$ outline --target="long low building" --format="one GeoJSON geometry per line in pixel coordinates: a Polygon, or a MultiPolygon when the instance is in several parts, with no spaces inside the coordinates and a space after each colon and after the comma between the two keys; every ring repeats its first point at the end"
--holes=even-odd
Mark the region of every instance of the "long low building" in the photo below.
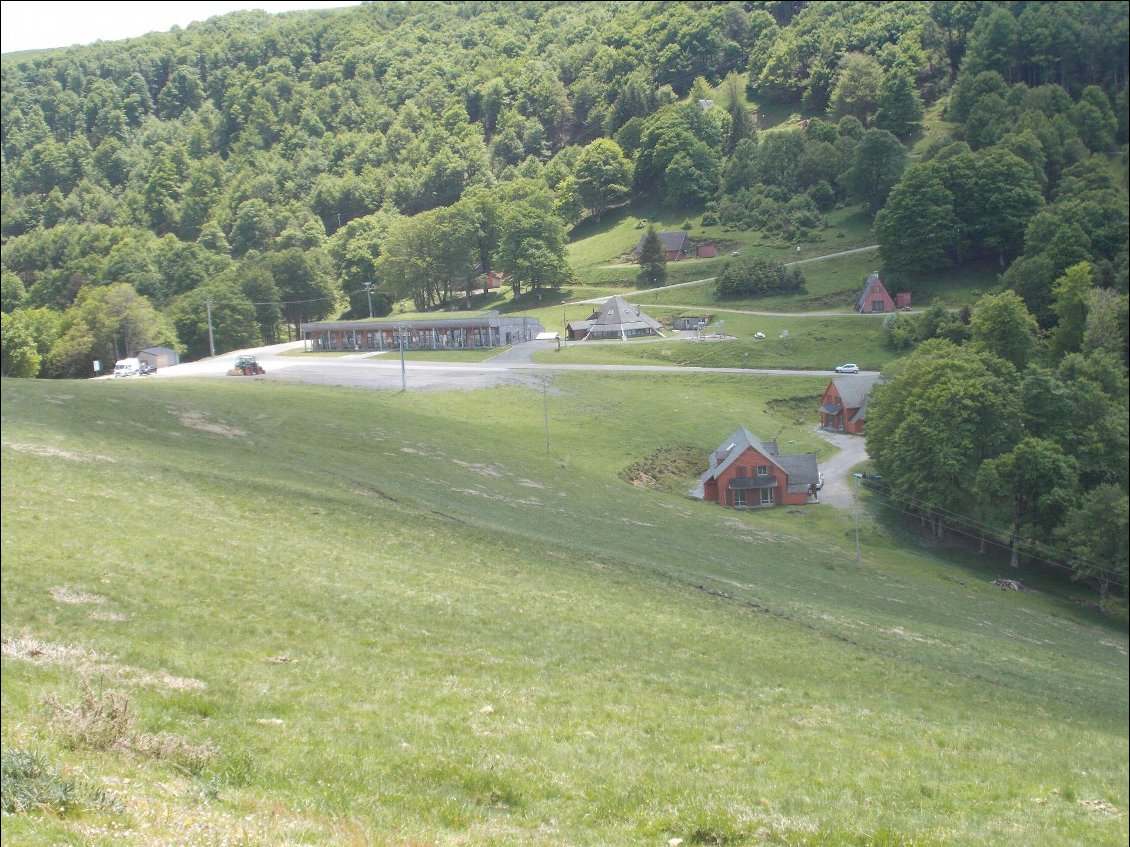
{"type": "Polygon", "coordinates": [[[466,314],[450,314],[394,319],[389,318],[302,323],[301,328],[303,337],[315,351],[375,351],[399,349],[402,340],[406,350],[433,350],[501,347],[532,340],[544,329],[539,320],[526,316],[502,316],[495,310],[466,314]]]}

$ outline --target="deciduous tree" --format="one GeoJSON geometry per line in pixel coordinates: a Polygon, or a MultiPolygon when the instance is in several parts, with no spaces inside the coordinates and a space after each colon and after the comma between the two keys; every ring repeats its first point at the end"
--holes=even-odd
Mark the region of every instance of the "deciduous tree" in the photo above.
{"type": "Polygon", "coordinates": [[[618,144],[610,139],[597,139],[585,147],[578,158],[574,174],[578,191],[585,206],[591,210],[594,219],[599,221],[609,205],[626,197],[630,191],[633,177],[631,164],[627,159],[618,144]]]}
{"type": "Polygon", "coordinates": [[[999,294],[983,296],[974,306],[971,322],[971,341],[977,347],[1010,363],[1022,371],[1034,353],[1038,335],[1038,325],[1035,319],[1028,311],[1022,299],[1015,292],[1005,291],[999,294]]]}
{"type": "Polygon", "coordinates": [[[905,149],[895,136],[885,130],[873,129],[865,132],[856,148],[854,161],[848,175],[847,185],[852,195],[865,205],[872,216],[882,208],[891,190],[898,182],[906,165],[907,157],[905,149]]]}
{"type": "Polygon", "coordinates": [[[1063,511],[1073,503],[1078,484],[1078,467],[1074,460],[1064,455],[1059,445],[1038,438],[1026,437],[1008,452],[986,460],[978,470],[975,486],[983,514],[990,519],[1003,520],[1006,524],[1011,567],[1019,567],[1020,548],[1026,532],[1037,540],[1048,537],[1063,511]]]}
{"type": "Polygon", "coordinates": [[[884,265],[891,270],[917,273],[934,271],[950,266],[957,251],[958,226],[954,216],[954,197],[941,180],[934,165],[926,163],[909,167],[902,179],[891,191],[884,206],[876,215],[874,227],[884,265]]]}
{"type": "Polygon", "coordinates": [[[1109,598],[1112,587],[1126,596],[1127,579],[1130,574],[1128,540],[1130,536],[1130,501],[1124,489],[1114,485],[1102,484],[1083,495],[1075,506],[1068,510],[1055,534],[1064,558],[1072,568],[1076,578],[1094,584],[1102,600],[1109,598]]]}
{"type": "Polygon", "coordinates": [[[1014,402],[1016,373],[1010,364],[970,347],[958,347],[946,341],[935,340],[922,343],[915,352],[884,369],[885,381],[873,388],[868,406],[868,453],[900,507],[919,515],[937,537],[943,537],[951,522],[967,512],[977,470],[984,460],[997,456],[1015,443],[1016,429],[1014,402]]]}

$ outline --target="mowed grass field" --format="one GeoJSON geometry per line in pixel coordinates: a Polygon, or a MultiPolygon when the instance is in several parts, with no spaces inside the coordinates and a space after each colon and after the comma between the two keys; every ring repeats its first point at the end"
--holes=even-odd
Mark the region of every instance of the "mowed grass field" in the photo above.
{"type": "Polygon", "coordinates": [[[2,747],[35,751],[93,799],[71,813],[35,812],[5,816],[0,841],[12,845],[695,845],[1119,845],[1127,843],[1127,631],[1034,578],[1035,593],[1005,592],[990,583],[1008,567],[990,558],[950,556],[891,534],[866,503],[858,512],[862,556],[856,564],[854,515],[822,505],[741,514],[623,481],[623,470],[673,446],[704,455],[740,424],[792,451],[829,449],[798,416],[822,391],[826,378],[565,373],[543,392],[515,388],[446,393],[354,391],[258,381],[166,379],[74,382],[2,381],[2,747]]]}

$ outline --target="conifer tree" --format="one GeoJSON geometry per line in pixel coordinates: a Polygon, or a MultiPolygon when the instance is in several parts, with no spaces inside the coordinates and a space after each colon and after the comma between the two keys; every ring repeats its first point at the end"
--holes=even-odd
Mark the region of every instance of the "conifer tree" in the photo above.
{"type": "Polygon", "coordinates": [[[653,226],[649,226],[641,246],[639,262],[640,266],[639,279],[653,285],[661,284],[666,278],[666,256],[658,235],[653,226]]]}

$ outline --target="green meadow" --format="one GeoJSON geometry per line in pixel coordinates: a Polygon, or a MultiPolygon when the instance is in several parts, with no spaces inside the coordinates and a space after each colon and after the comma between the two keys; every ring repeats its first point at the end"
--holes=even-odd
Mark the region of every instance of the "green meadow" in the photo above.
{"type": "MultiPolygon", "coordinates": [[[[547,364],[656,364],[707,367],[807,369],[829,377],[834,367],[843,362],[855,362],[865,369],[878,369],[897,355],[885,346],[881,316],[844,315],[840,316],[768,316],[751,314],[723,307],[714,308],[704,307],[701,314],[712,316],[709,332],[717,332],[717,337],[708,335],[703,340],[669,337],[664,339],[623,342],[572,342],[558,350],[540,351],[533,356],[536,362],[547,364]]],[[[674,309],[649,305],[646,296],[630,298],[647,314],[669,326],[675,316],[697,314],[693,308],[674,309]]]]}
{"type": "Polygon", "coordinates": [[[788,378],[727,374],[563,373],[543,391],[375,392],[249,380],[2,381],[2,576],[4,793],[42,794],[7,762],[20,750],[41,757],[47,783],[70,797],[3,818],[3,845],[868,845],[1015,847],[1126,844],[1128,639],[1125,626],[1085,607],[1061,585],[1021,572],[1032,592],[1003,591],[991,583],[1008,565],[991,557],[929,546],[893,527],[886,504],[867,491],[854,513],[826,506],[737,513],[685,497],[693,476],[668,456],[704,457],[738,424],[793,451],[832,452],[811,426],[826,376],[788,378]]]}

